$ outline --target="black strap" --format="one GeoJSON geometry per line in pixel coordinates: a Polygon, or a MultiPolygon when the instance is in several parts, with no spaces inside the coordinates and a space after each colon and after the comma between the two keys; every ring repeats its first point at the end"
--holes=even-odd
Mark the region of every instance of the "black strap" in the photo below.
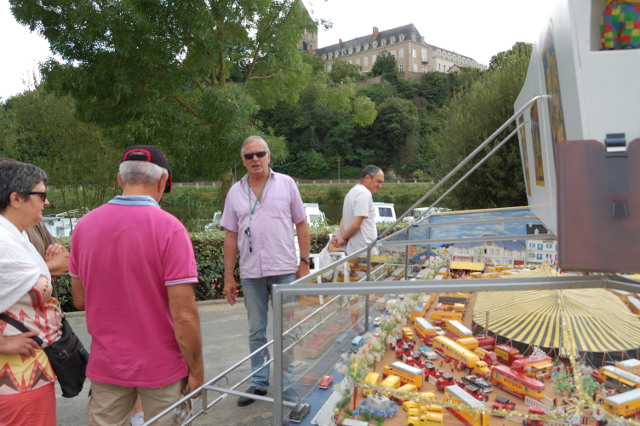
{"type": "MultiPolygon", "coordinates": [[[[10,324],[17,329],[23,332],[27,332],[31,330],[26,328],[23,324],[7,315],[4,313],[0,313],[0,319],[4,320],[6,323],[10,324]]],[[[38,336],[33,336],[32,339],[41,347],[43,342],[42,341],[38,336]]]]}

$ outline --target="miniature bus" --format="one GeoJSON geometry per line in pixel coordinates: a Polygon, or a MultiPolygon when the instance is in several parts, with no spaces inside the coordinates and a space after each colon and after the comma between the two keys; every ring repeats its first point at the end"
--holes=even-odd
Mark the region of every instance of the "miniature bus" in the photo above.
{"type": "MultiPolygon", "coordinates": [[[[380,381],[380,374],[376,372],[369,372],[366,376],[364,380],[365,385],[378,385],[380,381]]],[[[367,396],[372,393],[373,393],[373,389],[365,387],[363,387],[362,392],[363,396],[367,396]]]]}
{"type": "Polygon", "coordinates": [[[436,310],[431,313],[431,319],[435,321],[446,322],[452,320],[456,320],[461,321],[463,316],[462,312],[448,311],[444,311],[436,310]]]}
{"type": "Polygon", "coordinates": [[[433,341],[432,346],[433,350],[439,353],[445,358],[445,362],[449,362],[455,360],[456,365],[459,369],[464,368],[472,369],[473,373],[483,377],[487,376],[490,372],[487,366],[486,362],[482,361],[476,354],[445,336],[437,336],[433,341]]]}
{"type": "MultiPolygon", "coordinates": [[[[486,408],[486,406],[457,385],[453,385],[445,387],[445,398],[453,403],[467,405],[476,408],[486,408]]],[[[467,425],[474,425],[489,426],[489,414],[485,412],[473,411],[468,411],[461,409],[452,407],[448,407],[448,410],[457,418],[467,425]]]]}
{"type": "Polygon", "coordinates": [[[418,303],[414,308],[411,313],[411,318],[412,320],[418,317],[424,317],[428,309],[427,303],[425,302],[421,302],[423,303],[418,303]]]}
{"type": "MultiPolygon", "coordinates": [[[[380,384],[380,386],[384,388],[389,388],[395,390],[396,390],[401,387],[402,383],[400,377],[393,375],[388,375],[380,384]]],[[[392,396],[388,393],[383,391],[382,394],[388,398],[392,396]]]]}
{"type": "Polygon", "coordinates": [[[422,317],[416,317],[414,320],[414,328],[416,335],[420,338],[427,344],[431,344],[434,338],[437,334],[437,329],[429,321],[422,317]]]}
{"type": "Polygon", "coordinates": [[[452,334],[456,336],[455,339],[461,339],[470,337],[474,337],[472,331],[461,323],[460,321],[456,320],[448,320],[446,327],[447,332],[452,334]]]}
{"type": "Polygon", "coordinates": [[[624,360],[616,362],[615,365],[616,367],[624,370],[636,375],[640,375],[640,360],[636,359],[626,359],[628,360],[624,360]]]}
{"type": "Polygon", "coordinates": [[[384,377],[391,375],[399,376],[403,384],[412,384],[419,388],[423,385],[425,380],[424,376],[424,372],[422,369],[412,366],[400,361],[396,361],[384,367],[383,372],[384,377]]]}
{"type": "Polygon", "coordinates": [[[629,417],[635,416],[640,413],[640,388],[621,393],[605,398],[604,403],[604,409],[608,412],[616,416],[629,417]]]}
{"type": "Polygon", "coordinates": [[[640,388],[640,376],[638,376],[629,372],[613,366],[604,366],[599,368],[598,380],[605,383],[610,386],[615,388],[620,392],[625,392],[636,388],[640,388]]]}
{"type": "Polygon", "coordinates": [[[544,383],[513,370],[509,367],[502,365],[497,365],[491,370],[490,381],[494,383],[498,387],[521,398],[529,397],[538,400],[542,400],[544,396],[545,387],[544,383]]]}

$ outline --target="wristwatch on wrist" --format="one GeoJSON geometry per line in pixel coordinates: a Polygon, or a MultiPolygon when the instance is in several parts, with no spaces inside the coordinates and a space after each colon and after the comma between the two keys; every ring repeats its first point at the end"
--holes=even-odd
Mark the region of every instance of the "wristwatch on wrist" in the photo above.
{"type": "Polygon", "coordinates": [[[307,263],[305,264],[310,264],[311,258],[309,257],[301,257],[300,260],[302,262],[307,263]]]}

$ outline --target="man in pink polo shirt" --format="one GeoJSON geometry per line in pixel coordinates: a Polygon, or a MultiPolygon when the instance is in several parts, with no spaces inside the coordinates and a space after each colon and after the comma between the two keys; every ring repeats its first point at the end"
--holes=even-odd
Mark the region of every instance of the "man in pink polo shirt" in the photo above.
{"type": "MultiPolygon", "coordinates": [[[[229,304],[235,304],[237,289],[234,273],[237,255],[240,254],[240,276],[249,325],[249,345],[251,354],[267,343],[266,331],[268,316],[268,306],[273,284],[290,283],[309,273],[309,262],[310,238],[304,205],[295,182],[291,177],[272,171],[269,166],[271,157],[267,143],[259,136],[251,136],[245,140],[241,150],[242,161],[248,173],[232,186],[227,196],[220,225],[226,230],[224,246],[225,281],[224,292],[229,304]],[[300,250],[299,263],[296,255],[293,229],[295,224],[300,250]]],[[[266,395],[269,384],[269,365],[253,375],[246,394],[266,395]]],[[[251,372],[257,371],[270,356],[266,349],[251,358],[251,372]]],[[[238,399],[238,406],[245,406],[255,402],[252,398],[243,396],[238,399]]]]}
{"type": "MultiPolygon", "coordinates": [[[[200,324],[192,286],[198,281],[196,262],[190,238],[187,231],[177,218],[162,210],[158,204],[164,193],[171,190],[171,182],[168,161],[160,149],[150,145],[139,145],[128,148],[124,154],[117,177],[123,194],[83,216],[72,235],[69,271],[72,281],[72,294],[75,306],[86,311],[87,329],[92,338],[87,375],[91,380],[91,394],[88,406],[88,425],[127,424],[138,395],[147,421],[204,383],[200,324]]],[[[167,415],[158,424],[173,424],[173,416],[167,415]]]]}

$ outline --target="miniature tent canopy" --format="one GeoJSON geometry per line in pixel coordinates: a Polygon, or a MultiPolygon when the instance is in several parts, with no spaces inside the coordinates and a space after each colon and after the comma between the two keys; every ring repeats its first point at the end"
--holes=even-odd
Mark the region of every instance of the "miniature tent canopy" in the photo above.
{"type": "Polygon", "coordinates": [[[570,343],[564,341],[563,327],[567,327],[572,339],[575,343],[575,350],[581,352],[615,352],[633,350],[640,348],[640,319],[628,309],[616,295],[605,289],[576,289],[572,290],[552,290],[479,292],[474,309],[474,322],[486,329],[486,312],[489,311],[489,331],[506,339],[543,348],[554,348],[559,350],[560,354],[569,354],[573,352],[570,343]],[[568,325],[564,322],[563,318],[568,318],[568,325]]]}

